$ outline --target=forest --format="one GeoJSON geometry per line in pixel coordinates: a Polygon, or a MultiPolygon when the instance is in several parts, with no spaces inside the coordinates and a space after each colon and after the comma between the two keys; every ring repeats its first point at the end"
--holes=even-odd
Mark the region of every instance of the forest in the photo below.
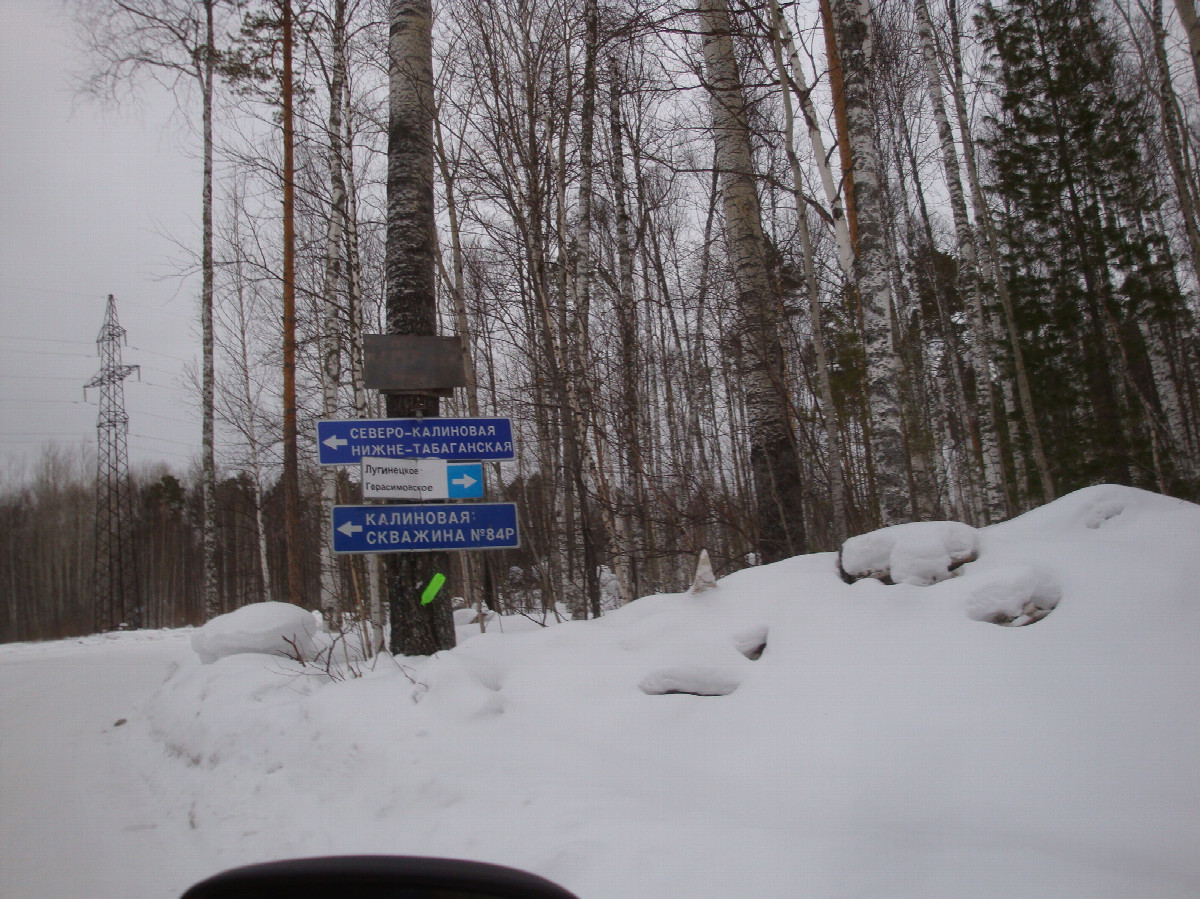
{"type": "MultiPolygon", "coordinates": [[[[836,550],[849,535],[908,521],[952,519],[983,527],[1097,482],[1123,484],[1193,500],[1200,498],[1200,186],[1195,163],[1200,121],[1200,27],[1192,0],[813,0],[700,0],[696,6],[653,0],[359,0],[72,0],[92,92],[109,97],[168,88],[196,126],[205,161],[194,250],[203,356],[196,398],[204,417],[204,452],[189,471],[139,470],[130,477],[142,626],[179,626],[267,598],[322,610],[328,620],[380,620],[382,583],[376,557],[332,555],[329,505],[359,502],[356,471],[316,465],[315,420],[384,417],[383,397],[363,386],[363,335],[396,331],[387,302],[389,88],[399,16],[431,16],[437,332],[462,337],[467,387],[441,403],[441,415],[512,417],[518,459],[486,466],[489,497],[519,504],[522,549],[454,556],[449,593],[465,604],[589,617],[643,595],[687,589],[703,549],[719,575],[805,552],[836,550]]],[[[25,479],[0,492],[0,640],[41,639],[93,632],[95,474],[88,455],[51,447],[25,479]]]]}

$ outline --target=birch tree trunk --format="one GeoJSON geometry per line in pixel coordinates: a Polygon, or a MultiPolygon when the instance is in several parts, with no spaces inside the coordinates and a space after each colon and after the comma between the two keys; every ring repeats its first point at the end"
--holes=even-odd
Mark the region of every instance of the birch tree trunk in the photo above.
{"type": "Polygon", "coordinates": [[[832,9],[842,63],[848,136],[853,154],[852,166],[858,227],[856,269],[863,314],[863,338],[866,361],[867,400],[870,412],[870,441],[880,525],[887,526],[912,520],[911,505],[906,476],[906,455],[901,424],[898,388],[899,370],[892,343],[891,328],[892,291],[885,242],[884,203],[880,161],[876,149],[868,72],[871,62],[868,12],[858,0],[832,0],[832,9]]]}
{"type": "MultiPolygon", "coordinates": [[[[343,278],[343,242],[346,229],[347,200],[342,116],[347,73],[346,52],[346,0],[335,0],[331,25],[332,61],[329,85],[329,109],[327,131],[329,146],[327,163],[330,188],[330,212],[326,236],[322,298],[323,310],[322,347],[322,408],[324,419],[336,418],[339,384],[341,376],[342,332],[338,294],[343,278]]],[[[342,607],[339,584],[337,556],[332,551],[332,515],[321,515],[321,607],[327,625],[335,629],[341,627],[342,607]]],[[[324,507],[330,510],[337,502],[338,470],[327,465],[321,472],[324,507]]]]}
{"type": "Polygon", "coordinates": [[[846,219],[851,243],[857,253],[859,237],[858,211],[853,174],[853,142],[849,130],[845,90],[845,80],[843,62],[843,51],[839,48],[838,30],[830,0],[820,0],[820,9],[823,25],[838,148],[842,172],[842,188],[845,198],[846,219]]]}
{"type": "Polygon", "coordinates": [[[990,339],[980,294],[980,281],[974,240],[967,214],[958,155],[944,100],[931,20],[926,0],[915,0],[928,92],[940,140],[943,165],[955,230],[960,273],[972,326],[971,356],[977,390],[978,421],[984,492],[984,510],[987,521],[996,522],[1007,516],[1004,476],[995,421],[995,400],[991,376],[990,339]]]}
{"type": "MultiPolygon", "coordinates": [[[[1056,498],[1056,488],[1044,448],[1014,314],[1013,305],[1003,270],[993,222],[978,173],[973,140],[963,86],[963,69],[961,59],[961,41],[958,26],[956,0],[949,0],[953,72],[952,91],[959,128],[963,141],[965,161],[977,226],[982,232],[985,264],[1002,310],[1011,353],[1021,414],[1029,440],[1035,468],[1038,472],[1043,499],[1047,503],[1056,498]]],[[[1014,454],[1020,451],[1014,446],[1014,454]]]]}
{"type": "Polygon", "coordinates": [[[637,385],[637,311],[634,293],[634,254],[630,229],[620,100],[622,89],[619,67],[615,57],[611,60],[609,109],[612,172],[618,264],[618,278],[615,302],[617,316],[621,378],[619,443],[624,449],[625,479],[614,493],[620,507],[617,511],[620,524],[617,531],[620,543],[614,547],[614,568],[623,605],[634,597],[634,547],[632,519],[643,507],[638,487],[640,481],[641,457],[638,422],[639,403],[637,385]]]}
{"type": "MultiPolygon", "coordinates": [[[[461,338],[467,409],[469,417],[478,417],[480,413],[477,377],[473,354],[473,338],[466,304],[465,269],[456,185],[458,156],[452,160],[446,150],[441,122],[435,116],[434,129],[436,162],[441,175],[446,207],[447,222],[450,239],[450,270],[447,271],[440,252],[436,257],[443,284],[450,297],[457,335],[461,338]]],[[[463,581],[462,594],[468,603],[480,611],[479,627],[484,628],[482,613],[483,593],[486,582],[483,572],[490,554],[460,553],[457,558],[463,581]]]]}
{"type": "MultiPolygon", "coordinates": [[[[584,63],[581,104],[579,159],[580,175],[578,194],[579,210],[573,236],[575,247],[571,284],[573,295],[573,318],[571,324],[571,335],[577,353],[582,353],[589,344],[589,322],[592,286],[595,276],[593,237],[595,111],[597,84],[597,60],[599,49],[599,19],[598,0],[585,0],[584,13],[585,27],[584,63]]],[[[595,548],[596,543],[584,516],[583,522],[586,607],[595,618],[601,615],[601,598],[598,565],[595,548]]],[[[622,602],[628,601],[629,595],[621,595],[622,602]]],[[[580,496],[585,498],[585,491],[580,489],[580,496]]]]}
{"type": "Polygon", "coordinates": [[[1151,29],[1154,58],[1154,75],[1152,87],[1158,103],[1162,128],[1163,143],[1187,236],[1193,272],[1200,280],[1200,220],[1198,220],[1194,173],[1189,170],[1182,148],[1181,127],[1178,99],[1174,90],[1167,54],[1165,29],[1162,24],[1162,0],[1152,0],[1151,7],[1146,16],[1151,29]]]}
{"type": "MultiPolygon", "coordinates": [[[[347,350],[353,409],[358,418],[373,418],[365,387],[363,365],[364,302],[362,284],[362,266],[358,233],[357,177],[354,166],[354,130],[350,92],[347,88],[343,96],[343,146],[345,151],[347,211],[344,222],[345,228],[347,299],[347,350]]],[[[366,560],[368,603],[368,615],[373,628],[374,644],[371,652],[382,651],[385,638],[383,600],[381,593],[381,555],[367,553],[366,560]]]]}
{"type": "Polygon", "coordinates": [[[216,19],[219,0],[162,0],[156,3],[116,2],[71,4],[86,51],[100,62],[100,68],[85,79],[84,91],[102,95],[115,92],[120,83],[147,70],[177,90],[177,78],[194,79],[202,101],[202,225],[200,319],[202,346],[201,371],[201,476],[200,591],[202,611],[207,618],[220,613],[221,591],[216,561],[218,538],[215,449],[215,377],[213,320],[214,288],[213,225],[213,108],[215,89],[215,71],[220,53],[216,45],[218,30],[216,19]]]}
{"type": "Polygon", "coordinates": [[[1198,90],[1200,90],[1200,19],[1198,19],[1194,0],[1175,0],[1175,5],[1186,34],[1198,90]]]}
{"type": "Polygon", "coordinates": [[[214,30],[214,0],[204,0],[205,42],[201,77],[202,97],[203,161],[202,210],[202,286],[201,309],[202,351],[202,503],[203,603],[206,620],[215,617],[221,611],[218,584],[216,519],[217,515],[215,445],[215,381],[213,307],[214,302],[213,205],[213,107],[216,54],[214,30]]]}
{"type": "Polygon", "coordinates": [[[803,510],[803,484],[785,380],[785,369],[778,325],[780,311],[766,263],[766,247],[755,180],[746,105],[732,39],[731,20],[726,0],[702,0],[699,6],[705,68],[716,150],[716,166],[721,174],[726,241],[736,284],[743,358],[739,360],[739,378],[745,402],[761,561],[770,563],[807,550],[803,510]]]}
{"type": "MultiPolygon", "coordinates": [[[[829,449],[829,485],[835,542],[839,545],[850,536],[845,506],[845,488],[842,467],[842,449],[822,327],[820,292],[815,270],[814,255],[808,220],[808,203],[802,191],[802,177],[795,147],[794,116],[783,56],[784,40],[790,40],[777,0],[771,0],[771,13],[775,27],[772,33],[772,41],[784,112],[786,152],[791,170],[803,259],[806,287],[809,299],[810,321],[821,401],[821,413],[829,449]]],[[[835,214],[835,223],[840,223],[838,239],[839,251],[843,249],[842,233],[845,234],[845,262],[852,262],[848,235],[843,220],[835,214]]],[[[814,123],[810,118],[810,133],[815,154],[821,146],[819,131],[814,134],[814,123]]],[[[799,66],[792,49],[792,69],[799,73],[799,66]]],[[[821,159],[823,170],[828,173],[828,163],[821,159]]],[[[830,178],[827,191],[833,184],[830,178]]]]}
{"type": "MultiPolygon", "coordinates": [[[[255,354],[250,337],[252,313],[247,303],[246,292],[248,280],[246,276],[240,236],[240,225],[243,212],[243,199],[236,185],[232,194],[231,239],[234,255],[232,267],[235,324],[233,338],[236,342],[232,350],[236,360],[239,383],[239,399],[244,417],[243,431],[248,446],[255,522],[256,568],[262,588],[259,601],[271,600],[272,592],[264,517],[262,457],[259,438],[258,409],[254,394],[251,366],[255,354]]],[[[205,607],[206,617],[212,617],[205,607]]]]}
{"type": "MultiPolygon", "coordinates": [[[[772,19],[776,24],[776,32],[786,54],[790,68],[791,88],[800,104],[813,152],[813,161],[817,166],[823,190],[830,210],[838,252],[839,265],[847,279],[853,280],[854,251],[847,219],[840,194],[835,183],[811,94],[792,36],[777,0],[770,1],[772,19]]],[[[795,117],[789,105],[784,114],[790,120],[795,117]]],[[[780,67],[780,78],[786,78],[784,70],[780,67]]],[[[794,140],[789,142],[789,147],[794,148],[794,140]]],[[[787,126],[794,130],[794,124],[787,126]]]]}

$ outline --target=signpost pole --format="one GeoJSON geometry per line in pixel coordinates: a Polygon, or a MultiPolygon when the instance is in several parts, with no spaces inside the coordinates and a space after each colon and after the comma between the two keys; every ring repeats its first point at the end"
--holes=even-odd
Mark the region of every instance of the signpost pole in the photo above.
{"type": "MultiPolygon", "coordinates": [[[[433,147],[432,14],[430,0],[390,0],[389,122],[385,266],[387,285],[386,308],[387,330],[390,334],[432,336],[437,334],[435,294],[435,223],[433,193],[433,147]]],[[[436,575],[449,571],[449,553],[443,552],[391,553],[384,556],[390,618],[390,649],[393,654],[426,655],[454,647],[456,640],[450,603],[444,600],[421,605],[422,593],[436,575]]],[[[439,401],[434,393],[386,394],[386,410],[389,417],[438,417],[439,401]]]]}

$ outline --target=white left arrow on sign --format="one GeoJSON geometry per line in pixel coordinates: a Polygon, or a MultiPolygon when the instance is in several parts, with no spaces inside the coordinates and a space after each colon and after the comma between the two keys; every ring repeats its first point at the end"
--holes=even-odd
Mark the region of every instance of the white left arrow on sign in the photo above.
{"type": "Polygon", "coordinates": [[[337,528],[338,531],[344,534],[348,537],[352,536],[356,533],[361,532],[364,530],[363,526],[354,524],[350,522],[346,522],[337,528]]]}

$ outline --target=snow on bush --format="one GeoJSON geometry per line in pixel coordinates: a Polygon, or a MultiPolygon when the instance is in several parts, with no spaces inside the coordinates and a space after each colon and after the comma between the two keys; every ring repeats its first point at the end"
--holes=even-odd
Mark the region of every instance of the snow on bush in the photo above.
{"type": "Polygon", "coordinates": [[[968,617],[974,620],[1004,625],[1021,626],[1040,620],[1056,607],[1062,595],[1061,589],[1053,577],[1028,565],[1011,564],[998,567],[980,575],[977,583],[972,589],[966,605],[968,617]]]}
{"type": "Polygon", "coordinates": [[[978,532],[968,525],[951,521],[939,521],[896,525],[851,538],[844,543],[839,554],[840,570],[844,579],[851,582],[864,578],[875,578],[888,583],[927,586],[952,577],[956,569],[978,557],[979,547],[978,532]]]}
{"type": "Polygon", "coordinates": [[[471,607],[461,608],[453,610],[453,619],[456,627],[471,625],[478,626],[481,614],[485,624],[491,621],[496,617],[496,613],[490,609],[485,608],[481,611],[471,607]]]}
{"type": "Polygon", "coordinates": [[[303,659],[312,658],[316,649],[314,639],[319,629],[312,613],[295,605],[278,602],[262,602],[251,604],[212,619],[194,633],[190,644],[203,663],[209,664],[227,656],[242,653],[263,653],[293,657],[298,653],[303,659]]]}

